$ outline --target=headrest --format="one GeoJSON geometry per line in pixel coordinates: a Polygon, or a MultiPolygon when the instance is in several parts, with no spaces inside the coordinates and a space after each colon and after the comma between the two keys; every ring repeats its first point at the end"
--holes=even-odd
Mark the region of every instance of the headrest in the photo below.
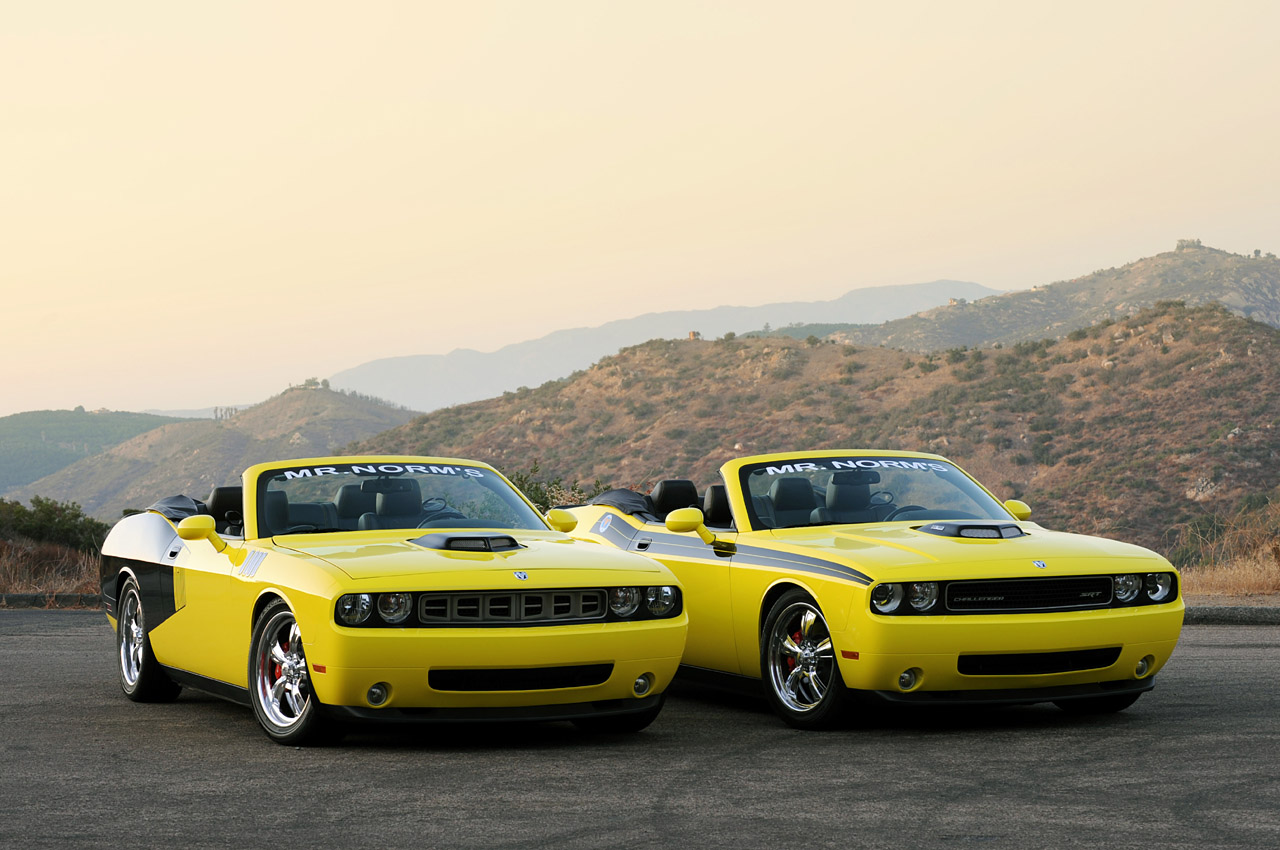
{"type": "Polygon", "coordinates": [[[832,510],[851,511],[864,510],[868,508],[870,500],[870,486],[866,484],[839,484],[832,482],[826,489],[826,507],[832,510]]]}
{"type": "Polygon", "coordinates": [[[391,493],[383,492],[376,495],[376,512],[378,516],[397,516],[416,515],[420,513],[422,508],[421,500],[417,493],[411,492],[397,492],[391,493]]]}
{"type": "Polygon", "coordinates": [[[731,524],[732,518],[727,497],[727,493],[724,484],[713,484],[708,486],[704,494],[702,509],[706,524],[716,526],[725,526],[731,524]]]}
{"type": "Polygon", "coordinates": [[[691,480],[681,479],[665,479],[657,482],[651,491],[650,496],[658,513],[664,515],[681,508],[690,507],[697,507],[699,503],[696,487],[691,480]]]}
{"type": "Polygon", "coordinates": [[[816,501],[811,483],[805,478],[780,478],[771,485],[770,495],[775,511],[781,511],[812,510],[816,505],[816,501]]]}
{"type": "Polygon", "coordinates": [[[259,529],[259,536],[265,536],[272,534],[282,533],[289,527],[288,512],[288,500],[285,492],[277,490],[269,490],[265,492],[264,512],[267,529],[259,529]]]}
{"type": "Polygon", "coordinates": [[[335,504],[338,517],[347,519],[356,518],[367,512],[372,512],[376,510],[376,494],[363,492],[362,484],[352,483],[341,486],[335,496],[335,504]]]}
{"type": "Polygon", "coordinates": [[[237,486],[214,487],[207,501],[208,512],[218,521],[226,521],[227,512],[233,511],[239,513],[243,512],[243,487],[237,486]]]}

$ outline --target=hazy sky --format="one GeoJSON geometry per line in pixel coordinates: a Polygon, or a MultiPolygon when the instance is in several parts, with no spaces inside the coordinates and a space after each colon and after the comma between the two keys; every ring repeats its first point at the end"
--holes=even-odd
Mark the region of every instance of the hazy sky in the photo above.
{"type": "Polygon", "coordinates": [[[1280,2],[1256,2],[615,2],[129,2],[6,2],[0,20],[0,346],[6,366],[0,414],[39,408],[167,409],[256,402],[288,386],[383,356],[495,348],[552,331],[660,310],[831,298],[856,287],[955,278],[1008,289],[1047,283],[1168,250],[1184,236],[1235,252],[1280,250],[1280,2]]]}

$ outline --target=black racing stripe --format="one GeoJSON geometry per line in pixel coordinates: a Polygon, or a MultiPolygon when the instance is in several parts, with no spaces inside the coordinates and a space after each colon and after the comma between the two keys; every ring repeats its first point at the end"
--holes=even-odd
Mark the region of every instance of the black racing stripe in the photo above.
{"type": "MultiPolygon", "coordinates": [[[[737,545],[732,555],[734,563],[785,569],[844,579],[866,586],[872,583],[872,579],[860,571],[837,563],[814,557],[790,553],[780,553],[760,547],[737,545]]],[[[662,554],[673,557],[690,557],[708,560],[722,559],[727,553],[718,552],[705,544],[684,536],[653,531],[646,528],[636,533],[651,540],[650,545],[642,551],[630,546],[631,551],[640,551],[648,555],[662,554]]]]}
{"type": "Polygon", "coordinates": [[[864,573],[849,567],[818,558],[790,553],[777,553],[763,548],[747,546],[739,546],[734,560],[761,566],[780,566],[784,568],[830,575],[848,579],[863,586],[872,584],[872,579],[864,573]]]}
{"type": "Polygon", "coordinates": [[[592,528],[592,532],[604,537],[608,542],[624,550],[628,548],[637,531],[628,523],[622,520],[618,516],[611,513],[605,513],[592,528]],[[606,519],[610,520],[607,528],[600,530],[606,519]]]}

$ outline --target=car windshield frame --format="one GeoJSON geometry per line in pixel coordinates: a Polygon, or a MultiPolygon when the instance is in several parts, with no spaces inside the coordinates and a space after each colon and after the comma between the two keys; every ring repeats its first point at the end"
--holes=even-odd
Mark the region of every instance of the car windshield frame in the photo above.
{"type": "Polygon", "coordinates": [[[253,500],[259,538],[288,534],[313,534],[371,530],[392,531],[415,531],[419,529],[454,529],[547,530],[548,526],[539,512],[501,474],[486,466],[423,459],[411,461],[342,461],[295,464],[262,470],[257,479],[253,500]],[[368,511],[360,511],[358,520],[339,512],[340,488],[359,483],[358,492],[344,494],[368,511]]]}
{"type": "MultiPolygon", "coordinates": [[[[737,482],[752,530],[769,530],[883,522],[894,511],[924,501],[919,510],[905,511],[893,520],[926,522],[944,519],[989,521],[1007,521],[1015,519],[1005,506],[972,477],[952,462],[937,458],[883,454],[854,455],[834,454],[827,456],[782,457],[745,464],[737,469],[737,482]],[[805,479],[813,490],[813,508],[808,519],[801,519],[802,506],[773,516],[772,494],[777,492],[773,483],[784,478],[805,479]],[[861,487],[867,500],[858,510],[830,511],[825,518],[815,509],[826,508],[827,489],[841,475],[840,486],[861,487]],[[899,500],[897,490],[915,497],[916,501],[899,500]],[[938,481],[951,485],[950,491],[938,486],[938,481]],[[887,493],[892,497],[887,501],[876,493],[887,493]]],[[[793,504],[803,505],[805,496],[798,484],[781,487],[799,498],[793,504]]]]}

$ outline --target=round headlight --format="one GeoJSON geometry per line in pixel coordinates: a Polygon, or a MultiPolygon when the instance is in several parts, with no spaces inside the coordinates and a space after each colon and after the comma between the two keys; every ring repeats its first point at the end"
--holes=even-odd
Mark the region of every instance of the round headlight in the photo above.
{"type": "Polygon", "coordinates": [[[617,587],[609,590],[609,607],[614,614],[621,617],[629,617],[637,611],[641,600],[641,594],[639,589],[635,587],[617,587]]]}
{"type": "Polygon", "coordinates": [[[337,606],[338,619],[344,624],[353,626],[361,624],[368,620],[372,610],[372,597],[368,594],[346,594],[339,598],[337,606]]]}
{"type": "Polygon", "coordinates": [[[1168,573],[1155,573],[1145,575],[1144,584],[1147,597],[1153,601],[1158,602],[1163,601],[1171,595],[1173,587],[1173,575],[1168,573]]]}
{"type": "Polygon", "coordinates": [[[889,583],[877,585],[871,592],[871,599],[874,609],[880,613],[888,614],[898,609],[904,597],[903,585],[889,583]]]}
{"type": "Polygon", "coordinates": [[[646,607],[650,614],[656,617],[663,617],[670,613],[676,605],[676,593],[675,588],[668,586],[646,587],[645,595],[646,607]]]}
{"type": "Polygon", "coordinates": [[[1119,602],[1126,603],[1132,602],[1137,598],[1143,583],[1139,576],[1131,574],[1113,576],[1113,582],[1115,597],[1119,602]]]}
{"type": "Polygon", "coordinates": [[[916,582],[908,585],[907,595],[909,603],[915,610],[923,612],[929,610],[938,602],[938,584],[934,582],[916,582]]]}
{"type": "Polygon", "coordinates": [[[380,617],[389,624],[398,624],[404,622],[409,616],[412,611],[412,595],[404,592],[397,592],[393,593],[383,593],[378,596],[377,609],[380,617]]]}

